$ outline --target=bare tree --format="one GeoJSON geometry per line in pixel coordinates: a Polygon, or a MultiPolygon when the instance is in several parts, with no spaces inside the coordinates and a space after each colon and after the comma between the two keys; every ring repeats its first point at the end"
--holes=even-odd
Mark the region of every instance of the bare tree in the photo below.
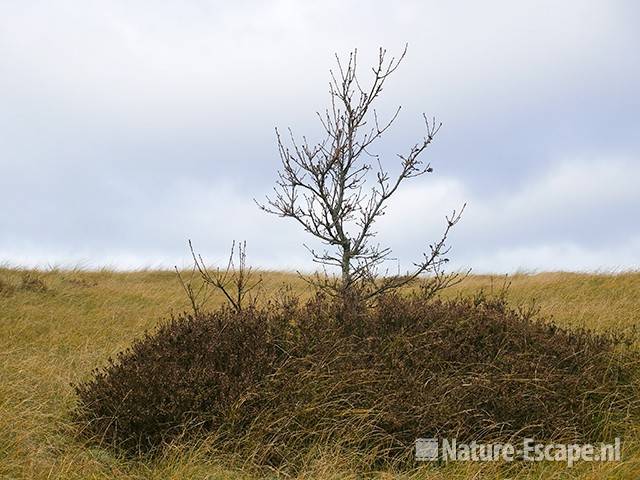
{"type": "Polygon", "coordinates": [[[343,297],[355,295],[367,299],[409,283],[426,273],[431,273],[430,288],[436,291],[451,283],[456,277],[442,273],[448,250],[445,243],[450,230],[461,218],[462,210],[447,217],[445,230],[440,240],[431,245],[421,260],[405,273],[379,275],[379,267],[391,258],[391,249],[375,243],[374,223],[385,213],[389,199],[405,180],[432,172],[431,166],[420,161],[421,155],[442,126],[424,115],[425,137],[402,154],[398,154],[400,171],[394,175],[383,167],[378,157],[368,150],[392,125],[400,112],[399,106],[388,121],[381,123],[375,110],[372,106],[381,93],[388,78],[396,71],[407,51],[406,46],[400,57],[387,60],[386,50],[380,48],[377,65],[372,68],[373,77],[369,86],[363,86],[357,75],[357,50],[350,54],[346,66],[336,54],[338,71],[330,71],[330,107],[323,113],[317,113],[324,131],[323,140],[311,145],[304,136],[298,142],[289,128],[290,141],[288,146],[276,128],[277,142],[282,165],[273,197],[267,197],[265,204],[257,204],[266,212],[293,219],[329,247],[322,251],[310,250],[314,261],[323,265],[324,276],[317,274],[312,283],[335,295],[343,297]],[[338,277],[329,275],[326,267],[337,267],[341,273],[338,277]]]}
{"type": "Polygon", "coordinates": [[[200,314],[203,307],[210,298],[212,289],[221,291],[229,305],[237,311],[241,311],[247,303],[254,306],[258,296],[250,294],[262,283],[262,277],[256,277],[252,268],[246,266],[246,241],[237,243],[237,253],[238,265],[235,264],[234,257],[236,250],[236,241],[232,243],[231,252],[225,269],[216,268],[212,270],[207,267],[201,255],[195,253],[191,240],[189,240],[189,247],[194,263],[190,278],[187,282],[183,277],[177,267],[175,267],[178,278],[190,302],[196,316],[200,314]],[[195,286],[194,277],[197,271],[201,281],[199,287],[195,286]]]}
{"type": "Polygon", "coordinates": [[[197,318],[202,313],[202,309],[210,298],[211,292],[207,283],[202,281],[196,282],[196,278],[200,277],[195,263],[194,263],[188,279],[184,278],[177,266],[174,267],[177,277],[189,301],[194,314],[197,318]]]}

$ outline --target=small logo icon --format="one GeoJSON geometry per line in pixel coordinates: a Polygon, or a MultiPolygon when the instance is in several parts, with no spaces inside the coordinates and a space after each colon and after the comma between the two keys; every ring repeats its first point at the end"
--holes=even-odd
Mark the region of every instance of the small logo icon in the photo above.
{"type": "Polygon", "coordinates": [[[435,438],[419,438],[415,440],[415,459],[418,461],[433,461],[438,460],[438,440],[435,438]]]}

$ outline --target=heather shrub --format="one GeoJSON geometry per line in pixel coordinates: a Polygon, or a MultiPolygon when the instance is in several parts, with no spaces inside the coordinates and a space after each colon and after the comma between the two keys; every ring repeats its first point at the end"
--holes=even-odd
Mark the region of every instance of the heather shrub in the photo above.
{"type": "Polygon", "coordinates": [[[295,467],[303,462],[305,454],[326,446],[351,452],[367,465],[409,462],[415,437],[457,437],[459,441],[496,440],[527,436],[542,440],[599,441],[621,433],[624,423],[638,413],[635,350],[620,347],[620,338],[581,330],[566,330],[529,312],[512,309],[503,300],[481,296],[444,301],[395,294],[381,297],[373,308],[339,306],[319,296],[303,305],[292,301],[238,312],[223,309],[196,317],[186,315],[173,319],[138,341],[77,388],[79,402],[75,415],[85,435],[129,452],[152,452],[172,441],[196,440],[205,436],[221,451],[240,453],[258,464],[295,467]]]}
{"type": "Polygon", "coordinates": [[[33,272],[26,271],[22,274],[19,288],[24,291],[34,292],[38,293],[42,293],[49,290],[46,284],[42,278],[37,274],[33,272]]]}
{"type": "Polygon", "coordinates": [[[36,272],[30,271],[22,271],[19,278],[19,282],[15,282],[15,279],[8,280],[0,277],[0,297],[5,296],[10,296],[18,292],[24,292],[43,293],[49,291],[49,288],[43,279],[36,272]]]}
{"type": "Polygon", "coordinates": [[[105,368],[96,370],[91,380],[75,387],[81,403],[76,413],[79,420],[86,423],[85,432],[98,436],[101,440],[131,451],[148,451],[181,434],[183,427],[187,426],[194,431],[213,430],[233,415],[234,404],[244,395],[249,395],[273,369],[279,359],[267,311],[251,310],[240,313],[225,309],[210,315],[197,317],[186,315],[172,320],[160,326],[157,331],[135,342],[132,347],[110,360],[105,368]]]}
{"type": "Polygon", "coordinates": [[[0,297],[7,296],[9,296],[15,292],[15,287],[11,284],[2,278],[0,276],[0,297]]]}

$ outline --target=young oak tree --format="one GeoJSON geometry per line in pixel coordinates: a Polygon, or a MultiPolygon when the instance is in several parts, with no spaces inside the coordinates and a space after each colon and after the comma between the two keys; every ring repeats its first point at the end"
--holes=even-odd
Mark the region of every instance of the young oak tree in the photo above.
{"type": "Polygon", "coordinates": [[[380,48],[377,64],[372,68],[373,76],[368,87],[361,82],[357,73],[357,49],[351,53],[345,65],[336,54],[338,72],[330,70],[330,105],[324,113],[316,112],[323,128],[323,141],[310,145],[305,136],[298,142],[289,128],[290,141],[286,144],[276,127],[277,142],[282,165],[274,190],[275,196],[266,198],[266,204],[256,203],[266,212],[295,220],[307,231],[328,247],[321,252],[308,247],[314,261],[322,265],[324,274],[316,274],[311,283],[334,296],[367,300],[415,281],[423,274],[431,274],[423,287],[430,295],[461,279],[460,275],[442,273],[449,247],[444,244],[451,229],[460,219],[464,208],[446,218],[446,226],[440,239],[431,245],[409,272],[379,275],[380,266],[391,258],[391,249],[375,243],[375,222],[385,213],[388,202],[404,181],[431,172],[431,165],[422,163],[421,156],[442,125],[424,115],[425,137],[399,155],[399,172],[393,175],[382,164],[378,156],[370,153],[370,147],[392,126],[400,111],[399,106],[388,121],[381,123],[373,106],[388,79],[403,61],[407,50],[406,45],[400,57],[387,60],[386,50],[380,48]],[[327,267],[338,267],[339,276],[327,274],[327,267]]]}

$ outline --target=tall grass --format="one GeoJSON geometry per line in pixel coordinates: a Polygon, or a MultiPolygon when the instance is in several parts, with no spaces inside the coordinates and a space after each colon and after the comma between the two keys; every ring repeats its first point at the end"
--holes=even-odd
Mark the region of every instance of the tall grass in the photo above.
{"type": "MultiPolygon", "coordinates": [[[[163,457],[150,461],[122,459],[105,450],[85,446],[73,436],[68,414],[76,401],[70,384],[88,378],[90,372],[171,313],[188,310],[188,303],[173,273],[165,271],[144,271],[121,273],[106,271],[66,271],[28,272],[12,269],[0,269],[0,478],[164,478],[254,478],[261,473],[250,465],[242,465],[211,453],[206,445],[167,451],[163,457]]],[[[604,330],[631,330],[640,320],[640,273],[600,274],[547,273],[512,276],[508,296],[513,303],[528,305],[533,302],[560,324],[604,330]]],[[[443,468],[424,466],[399,478],[510,478],[517,472],[519,478],[640,478],[640,452],[636,438],[626,438],[624,444],[623,461],[619,463],[585,463],[568,470],[559,463],[532,464],[525,470],[516,465],[504,467],[488,464],[453,464],[443,468]]],[[[348,459],[327,450],[310,459],[302,478],[358,478],[348,459]]],[[[307,286],[293,275],[276,272],[264,272],[264,286],[267,296],[288,283],[294,292],[303,293],[307,286]]],[[[503,277],[473,276],[445,294],[473,293],[479,289],[500,289],[503,277]]],[[[380,472],[380,478],[392,478],[393,472],[380,472]]],[[[214,297],[211,305],[222,302],[222,297],[214,297]]]]}

